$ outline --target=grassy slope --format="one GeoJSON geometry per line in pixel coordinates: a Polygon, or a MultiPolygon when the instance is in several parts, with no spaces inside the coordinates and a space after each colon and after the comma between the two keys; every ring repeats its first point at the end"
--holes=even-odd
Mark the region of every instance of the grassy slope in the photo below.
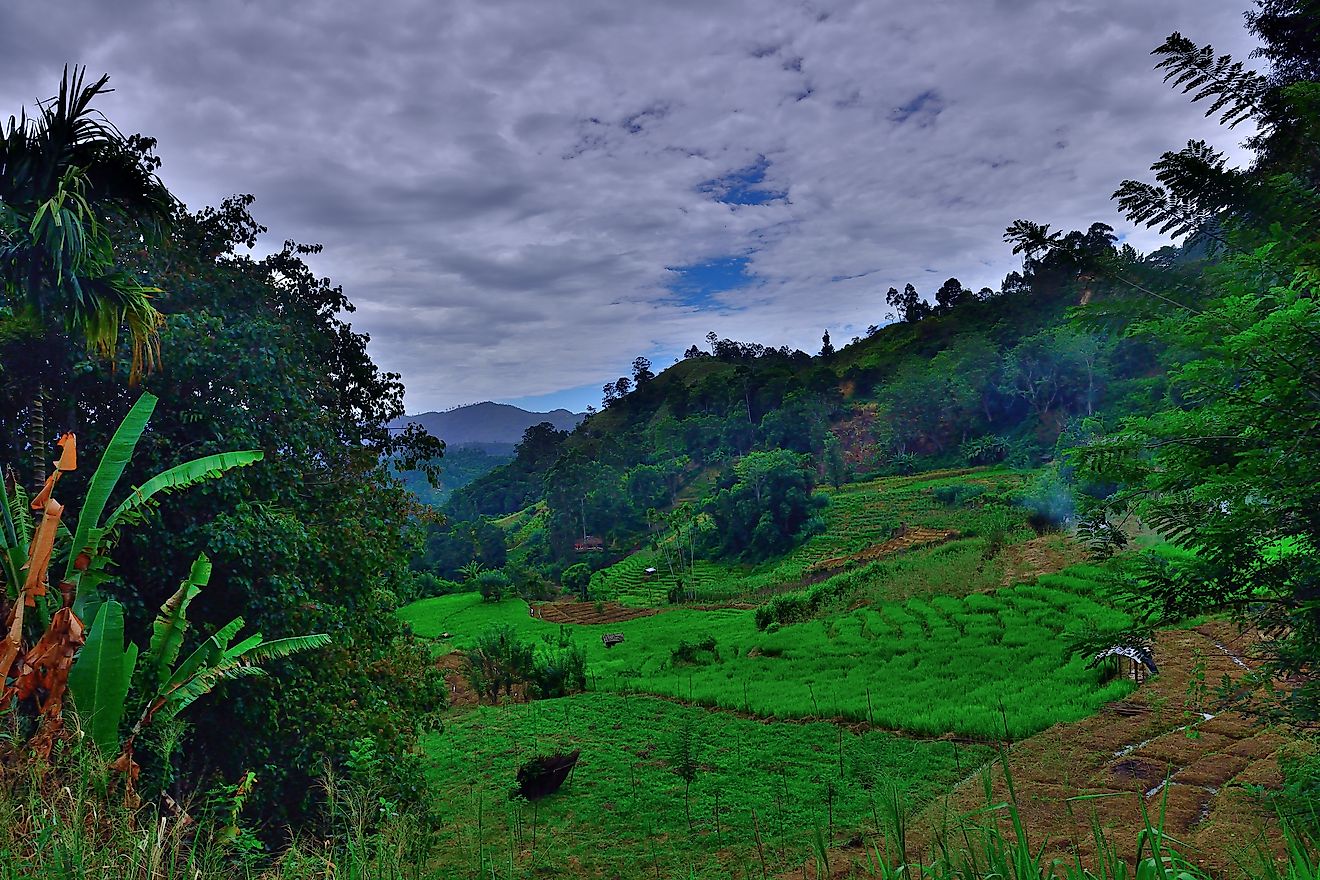
{"type": "MultiPolygon", "coordinates": [[[[986,746],[967,746],[956,756],[949,740],[916,740],[876,731],[860,735],[826,723],[784,723],[788,720],[837,715],[922,736],[958,734],[987,738],[1022,738],[1060,721],[1080,719],[1131,690],[1126,680],[1102,684],[1097,673],[1069,655],[1061,633],[1087,618],[1117,624],[1123,616],[1104,606],[1098,570],[1081,565],[1031,584],[1002,589],[1004,561],[982,558],[989,518],[1005,516],[1002,505],[940,505],[929,492],[939,484],[976,482],[993,494],[1017,491],[1030,474],[979,471],[888,478],[832,491],[827,530],[784,558],[754,569],[709,564],[707,588],[727,597],[765,597],[802,584],[814,563],[858,553],[891,535],[897,523],[958,531],[967,537],[877,560],[860,562],[812,586],[828,593],[814,620],[757,630],[755,610],[675,608],[628,622],[572,628],[587,650],[591,692],[560,700],[479,709],[459,715],[426,744],[435,764],[430,778],[448,838],[442,849],[457,877],[497,863],[507,872],[511,845],[517,870],[548,876],[682,877],[724,877],[736,869],[760,875],[757,829],[772,872],[803,863],[819,825],[828,840],[867,830],[876,820],[870,797],[890,780],[919,800],[931,797],[986,758],[986,746]],[[583,764],[564,793],[532,807],[505,798],[518,764],[533,754],[582,748],[583,764]],[[700,768],[692,785],[693,831],[689,832],[674,752],[688,729],[700,768]],[[696,662],[675,662],[675,650],[713,637],[715,653],[696,651],[696,662]],[[604,631],[624,633],[625,642],[607,651],[599,639],[604,631]],[[530,845],[532,822],[538,826],[535,856],[530,845]],[[719,831],[714,816],[716,791],[720,793],[719,831]]],[[[489,624],[507,623],[534,640],[559,629],[531,616],[522,600],[483,604],[475,593],[419,601],[401,612],[420,636],[452,635],[442,649],[463,649],[489,624]]],[[[623,573],[647,561],[639,554],[603,574],[623,583],[623,573]]],[[[1010,542],[1023,543],[1032,533],[1010,529],[1010,542]]]]}

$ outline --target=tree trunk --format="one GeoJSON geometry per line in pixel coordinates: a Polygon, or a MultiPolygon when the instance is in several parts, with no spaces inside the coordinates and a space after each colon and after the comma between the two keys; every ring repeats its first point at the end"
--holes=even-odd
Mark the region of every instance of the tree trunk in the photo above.
{"type": "Polygon", "coordinates": [[[34,495],[40,492],[47,478],[47,462],[48,446],[45,422],[45,404],[46,390],[43,382],[38,388],[32,402],[30,424],[32,435],[33,457],[33,479],[32,483],[34,495]]]}

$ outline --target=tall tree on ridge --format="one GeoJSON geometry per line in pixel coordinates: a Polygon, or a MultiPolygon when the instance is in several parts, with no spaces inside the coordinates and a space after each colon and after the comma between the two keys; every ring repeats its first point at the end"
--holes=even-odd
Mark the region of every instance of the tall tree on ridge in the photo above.
{"type": "Polygon", "coordinates": [[[835,353],[835,349],[831,341],[829,332],[826,330],[823,335],[822,340],[822,346],[820,352],[820,357],[830,357],[835,353]]]}

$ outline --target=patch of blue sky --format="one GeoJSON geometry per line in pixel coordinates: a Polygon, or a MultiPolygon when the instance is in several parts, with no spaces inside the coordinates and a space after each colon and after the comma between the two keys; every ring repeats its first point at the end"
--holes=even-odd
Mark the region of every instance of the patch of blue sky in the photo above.
{"type": "Polygon", "coordinates": [[[787,196],[786,191],[774,189],[765,185],[766,173],[771,163],[764,155],[760,155],[752,164],[729,172],[721,176],[705,181],[698,185],[698,191],[708,195],[718,202],[734,205],[759,205],[784,200],[787,196]]]}
{"type": "Polygon", "coordinates": [[[601,384],[588,384],[565,389],[545,394],[503,399],[497,402],[509,404],[534,412],[546,412],[560,408],[575,412],[583,412],[588,405],[600,407],[603,379],[601,384]]]}
{"type": "Polygon", "coordinates": [[[909,101],[893,110],[888,117],[890,121],[900,125],[912,120],[920,127],[925,127],[933,122],[935,118],[944,110],[945,103],[941,95],[935,89],[928,89],[915,96],[909,101]]]}
{"type": "Polygon", "coordinates": [[[681,305],[692,308],[703,309],[728,308],[727,304],[717,301],[718,294],[755,284],[756,278],[748,272],[750,256],[730,256],[687,265],[667,267],[674,276],[668,286],[681,305]]]}

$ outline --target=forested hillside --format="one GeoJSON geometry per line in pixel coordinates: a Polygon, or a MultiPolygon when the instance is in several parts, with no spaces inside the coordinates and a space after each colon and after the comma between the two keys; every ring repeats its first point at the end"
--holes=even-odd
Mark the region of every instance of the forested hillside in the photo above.
{"type": "MultiPolygon", "coordinates": [[[[544,533],[519,558],[552,574],[574,560],[574,541],[594,534],[619,553],[642,546],[660,518],[689,502],[705,499],[721,543],[705,548],[721,558],[755,560],[787,550],[815,527],[809,497],[815,485],[839,485],[859,477],[909,473],[945,466],[1007,464],[1028,468],[1054,459],[1060,442],[1075,442],[1089,421],[1152,411],[1167,390],[1160,340],[1112,334],[1077,317],[1109,308],[1128,294],[1120,282],[1079,273],[1076,261],[1107,261],[1136,277],[1178,272],[1194,278],[1201,260],[1171,249],[1146,258],[1117,245],[1111,229],[1100,224],[1062,239],[1062,249],[1027,258],[997,291],[972,292],[951,278],[927,302],[912,288],[876,296],[876,312],[897,311],[898,319],[836,349],[828,339],[816,355],[714,337],[654,377],[643,360],[626,394],[607,386],[605,404],[572,433],[539,427],[528,431],[513,460],[456,492],[446,508],[450,532],[468,530],[482,517],[501,517],[543,501],[544,533]],[[777,505],[768,513],[758,483],[766,483],[777,505]]],[[[447,578],[469,560],[451,552],[435,571],[447,578]]]]}

